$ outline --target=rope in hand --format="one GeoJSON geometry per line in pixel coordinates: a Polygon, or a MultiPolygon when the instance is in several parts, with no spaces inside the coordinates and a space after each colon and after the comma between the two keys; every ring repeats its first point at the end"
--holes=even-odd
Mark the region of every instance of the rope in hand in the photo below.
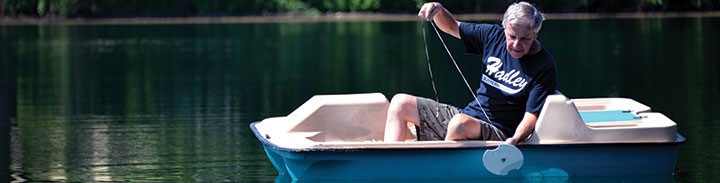
{"type": "MultiPolygon", "coordinates": [[[[435,31],[438,37],[452,61],[457,70],[464,82],[469,91],[474,98],[477,104],[480,108],[488,122],[492,123],[491,119],[488,116],[482,105],[481,105],[477,96],[469,84],[462,71],[459,67],[439,32],[437,27],[433,20],[429,21],[431,25],[435,31]]],[[[436,100],[438,97],[437,91],[436,89],[431,67],[429,57],[425,32],[425,30],[423,27],[423,37],[425,41],[425,49],[427,61],[434,92],[435,92],[436,100]]],[[[497,130],[494,130],[498,138],[501,137],[497,130]]],[[[437,109],[438,113],[435,115],[438,116],[439,114],[439,108],[437,109]]]]}
{"type": "MultiPolygon", "coordinates": [[[[430,61],[427,43],[426,33],[425,32],[425,28],[422,28],[423,37],[424,42],[425,54],[427,62],[429,73],[432,85],[432,87],[436,97],[436,101],[440,102],[438,94],[434,80],[432,69],[430,61]]],[[[439,115],[439,109],[436,110],[438,110],[438,114],[436,114],[436,116],[439,115]]]]}

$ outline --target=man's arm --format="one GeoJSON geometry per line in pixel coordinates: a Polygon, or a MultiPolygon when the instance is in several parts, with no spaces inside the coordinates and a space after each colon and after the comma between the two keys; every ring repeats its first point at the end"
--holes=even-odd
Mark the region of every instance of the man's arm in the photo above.
{"type": "Polygon", "coordinates": [[[538,116],[539,113],[536,113],[526,112],[521,122],[518,126],[513,137],[509,138],[505,141],[507,144],[516,145],[520,142],[523,141],[533,132],[538,116]]]}
{"type": "Polygon", "coordinates": [[[457,21],[452,14],[439,3],[437,2],[431,2],[423,5],[418,14],[418,16],[426,20],[434,20],[436,24],[442,31],[455,37],[459,39],[460,37],[459,30],[459,26],[461,22],[457,21]]]}

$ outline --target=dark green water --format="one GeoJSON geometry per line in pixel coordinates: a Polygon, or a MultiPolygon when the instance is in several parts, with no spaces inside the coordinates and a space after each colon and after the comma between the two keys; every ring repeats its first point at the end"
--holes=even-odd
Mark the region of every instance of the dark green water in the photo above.
{"type": "MultiPolygon", "coordinates": [[[[12,173],[15,180],[40,181],[120,181],[217,182],[221,181],[270,182],[275,180],[276,173],[248,127],[250,122],[287,114],[315,94],[382,92],[388,97],[401,92],[434,98],[425,58],[421,22],[323,22],[317,23],[207,24],[179,25],[66,25],[0,26],[2,61],[17,65],[17,125],[12,132],[12,173]]],[[[720,63],[720,18],[658,18],[640,19],[551,20],[545,23],[539,39],[558,60],[560,89],[571,98],[598,97],[629,97],[646,104],[676,121],[680,131],[690,140],[682,146],[675,176],[662,180],[684,182],[706,182],[720,179],[720,172],[714,169],[720,162],[720,134],[720,63]]],[[[433,32],[428,32],[429,49],[440,101],[462,106],[472,99],[433,32]]],[[[446,40],[474,87],[478,82],[477,57],[464,55],[460,41],[447,36],[446,40]]],[[[624,177],[588,178],[598,182],[625,180],[624,177]]]]}

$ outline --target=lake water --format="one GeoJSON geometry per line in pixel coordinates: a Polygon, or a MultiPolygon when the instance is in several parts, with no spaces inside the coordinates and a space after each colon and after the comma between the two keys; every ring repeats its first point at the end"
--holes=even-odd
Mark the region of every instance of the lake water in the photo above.
{"type": "MultiPolygon", "coordinates": [[[[17,124],[12,131],[11,172],[15,181],[84,181],[251,182],[285,182],[287,178],[279,177],[248,127],[249,123],[269,117],[286,115],[312,96],[318,94],[380,92],[390,97],[399,91],[434,98],[425,56],[422,29],[431,30],[425,22],[363,22],[259,23],[166,25],[0,25],[2,61],[17,66],[17,124]]],[[[681,147],[675,176],[660,179],[671,182],[706,182],[720,180],[720,172],[714,167],[720,165],[720,134],[720,33],[720,18],[650,18],[630,19],[547,20],[538,38],[558,61],[560,89],[571,98],[602,97],[628,97],[639,101],[677,121],[679,130],[689,139],[681,147]]],[[[428,32],[428,45],[440,102],[463,106],[472,98],[434,33],[428,32]]],[[[465,55],[460,41],[445,35],[445,40],[473,86],[478,86],[477,56],[465,55]]],[[[637,180],[629,177],[571,178],[599,182],[637,180]]]]}

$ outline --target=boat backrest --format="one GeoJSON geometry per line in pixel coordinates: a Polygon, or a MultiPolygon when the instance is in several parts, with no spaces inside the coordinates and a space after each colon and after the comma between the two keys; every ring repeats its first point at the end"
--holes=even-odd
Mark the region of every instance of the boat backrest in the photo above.
{"type": "Polygon", "coordinates": [[[290,142],[289,143],[343,142],[350,141],[382,141],[384,133],[385,123],[389,102],[382,93],[371,93],[369,94],[320,95],[316,95],[307,101],[286,117],[271,118],[264,120],[262,128],[266,128],[267,134],[274,141],[283,141],[277,138],[281,138],[290,142]]]}
{"type": "Polygon", "coordinates": [[[537,122],[533,133],[526,143],[531,144],[585,143],[663,142],[670,142],[675,140],[677,131],[675,122],[660,113],[649,112],[650,108],[632,99],[618,98],[578,99],[571,100],[562,95],[551,95],[546,100],[537,122]]]}

